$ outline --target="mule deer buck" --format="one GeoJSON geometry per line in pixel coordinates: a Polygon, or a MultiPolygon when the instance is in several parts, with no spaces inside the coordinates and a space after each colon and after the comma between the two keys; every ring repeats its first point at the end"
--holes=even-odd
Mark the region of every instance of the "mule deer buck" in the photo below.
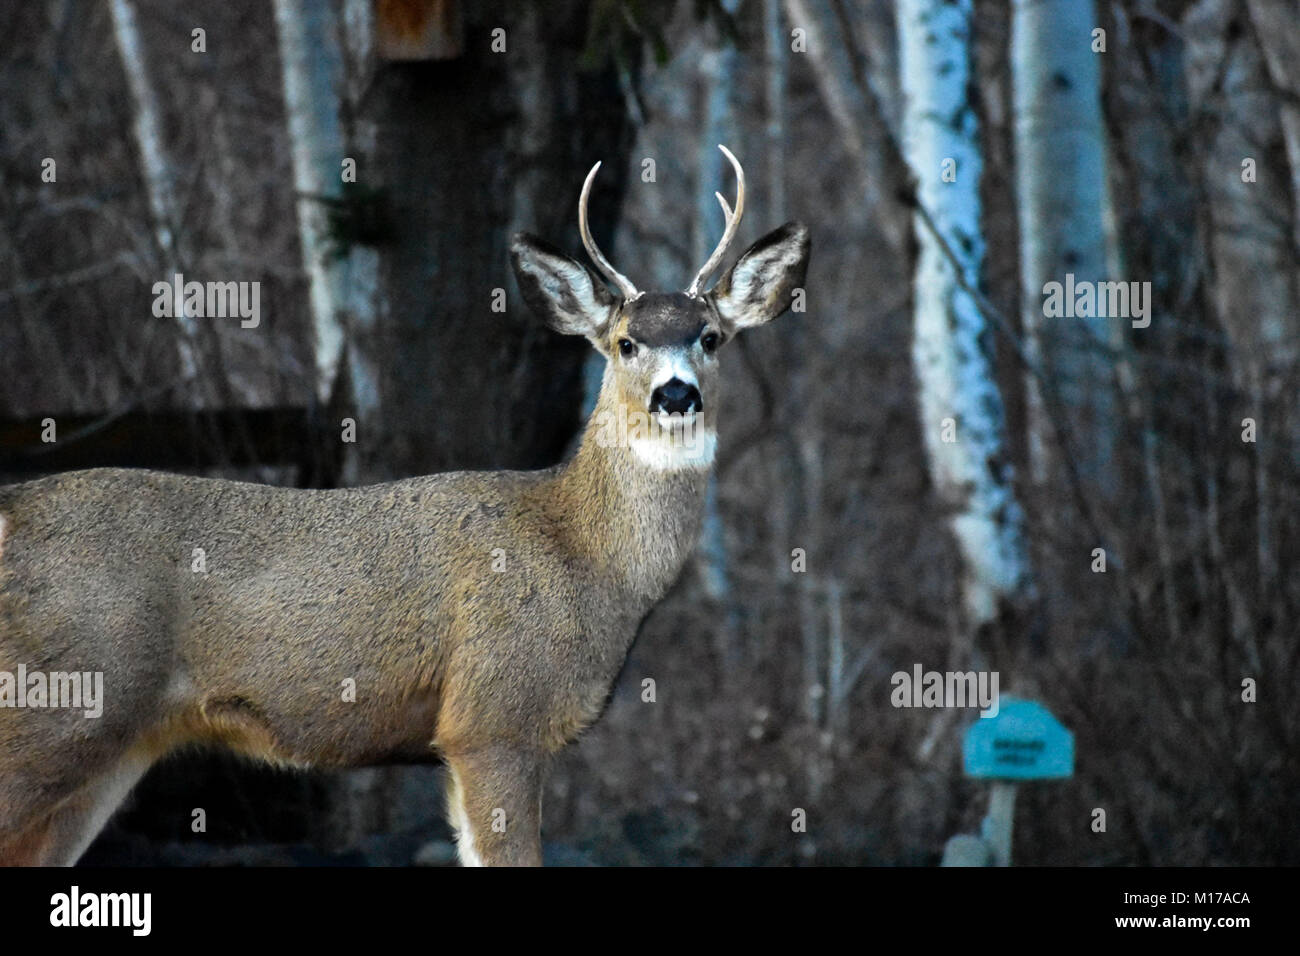
{"type": "Polygon", "coordinates": [[[737,333],[783,314],[804,279],[810,239],[802,224],[788,223],[751,246],[711,291],[703,291],[736,233],[744,205],[744,170],[724,147],[738,179],[735,210],[718,194],[727,222],[722,240],[684,293],[642,293],[604,258],[587,229],[587,202],[599,162],[589,173],[579,199],[579,227],[586,250],[617,296],[582,264],[526,233],[511,241],[513,267],[527,304],[557,332],[584,335],[607,360],[600,395],[578,451],[568,463],[539,472],[453,472],[352,489],[301,490],[142,471],[101,469],[63,474],[0,489],[0,863],[74,864],[139,778],[164,754],[188,744],[211,744],[290,768],[346,768],[395,762],[442,761],[449,767],[449,811],[464,864],[540,864],[541,784],[546,760],[599,717],[641,622],[674,581],[695,546],[715,443],[719,349],[737,333]],[[102,680],[101,714],[59,705],[73,677],[102,680]]]}

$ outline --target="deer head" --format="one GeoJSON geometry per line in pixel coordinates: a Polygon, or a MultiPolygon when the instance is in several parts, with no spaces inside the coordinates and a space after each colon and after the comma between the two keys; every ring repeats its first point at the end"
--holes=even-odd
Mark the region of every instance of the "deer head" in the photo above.
{"type": "Polygon", "coordinates": [[[587,253],[602,275],[619,291],[615,295],[583,264],[532,235],[516,234],[511,245],[512,262],[522,294],[532,310],[558,333],[583,335],[608,359],[598,413],[613,414],[628,423],[627,444],[645,462],[659,468],[707,467],[712,461],[718,400],[718,353],[740,330],[764,324],[785,312],[805,278],[810,244],[808,230],[800,223],[790,222],[753,243],[710,292],[701,291],[721,262],[735,236],[744,208],[745,184],[742,166],[726,147],[719,146],[737,173],[737,196],[734,211],[720,194],[716,194],[725,216],[725,231],[718,245],[684,292],[641,292],[604,257],[590,234],[587,217],[588,196],[600,163],[596,163],[586,178],[579,200],[579,228],[587,253]]]}

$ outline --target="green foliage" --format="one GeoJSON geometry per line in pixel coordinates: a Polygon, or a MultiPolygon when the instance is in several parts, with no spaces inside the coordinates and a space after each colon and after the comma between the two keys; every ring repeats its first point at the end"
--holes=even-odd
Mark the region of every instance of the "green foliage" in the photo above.
{"type": "Polygon", "coordinates": [[[325,210],[328,238],[326,255],[334,259],[343,259],[354,246],[378,247],[390,243],[395,236],[395,222],[391,212],[387,189],[358,183],[343,182],[341,195],[337,197],[312,196],[325,210]]]}

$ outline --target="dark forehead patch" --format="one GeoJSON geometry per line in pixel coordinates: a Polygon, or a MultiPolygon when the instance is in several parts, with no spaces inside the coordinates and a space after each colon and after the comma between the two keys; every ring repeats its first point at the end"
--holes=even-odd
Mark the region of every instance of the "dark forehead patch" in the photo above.
{"type": "Polygon", "coordinates": [[[632,338],[650,347],[686,345],[694,342],[702,332],[709,317],[708,307],[702,300],[689,297],[683,293],[647,293],[634,302],[627,304],[624,310],[628,320],[627,331],[632,338]]]}

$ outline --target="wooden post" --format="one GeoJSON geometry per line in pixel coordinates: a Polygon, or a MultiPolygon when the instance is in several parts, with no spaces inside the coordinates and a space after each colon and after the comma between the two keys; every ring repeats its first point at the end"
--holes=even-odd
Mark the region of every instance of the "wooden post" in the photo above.
{"type": "Polygon", "coordinates": [[[990,799],[988,812],[982,823],[982,837],[992,851],[992,865],[1002,867],[1011,866],[1011,858],[1014,808],[1018,786],[1013,782],[1002,780],[994,780],[991,786],[990,799]]]}

